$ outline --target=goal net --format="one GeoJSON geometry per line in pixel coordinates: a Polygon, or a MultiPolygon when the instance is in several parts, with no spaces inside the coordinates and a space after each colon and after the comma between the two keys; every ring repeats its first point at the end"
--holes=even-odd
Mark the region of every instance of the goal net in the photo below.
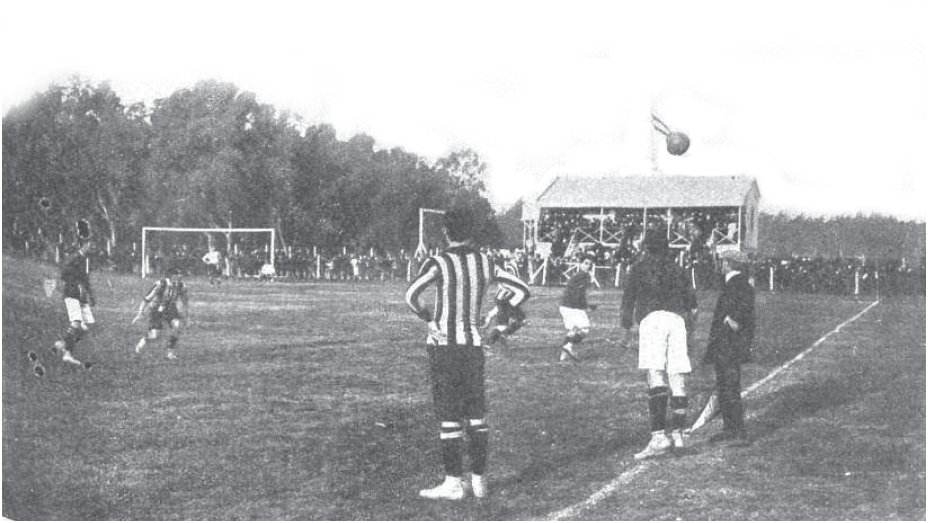
{"type": "Polygon", "coordinates": [[[226,276],[249,275],[259,275],[261,266],[266,263],[275,264],[276,239],[275,228],[190,228],[168,227],[143,227],[141,241],[141,274],[143,278],[161,274],[170,267],[178,267],[188,274],[204,274],[206,269],[202,257],[211,250],[219,251],[221,262],[221,269],[226,276]]]}
{"type": "Polygon", "coordinates": [[[419,210],[419,234],[418,245],[415,253],[417,258],[422,259],[438,252],[447,246],[447,240],[444,233],[443,224],[443,220],[444,210],[421,208],[419,210]]]}

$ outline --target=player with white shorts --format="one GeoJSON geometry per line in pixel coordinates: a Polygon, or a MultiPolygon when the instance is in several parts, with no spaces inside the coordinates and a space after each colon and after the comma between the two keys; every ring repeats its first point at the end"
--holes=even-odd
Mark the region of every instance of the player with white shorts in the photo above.
{"type": "Polygon", "coordinates": [[[678,314],[662,310],[658,310],[648,314],[639,324],[639,357],[638,368],[644,370],[665,371],[669,374],[685,374],[691,372],[692,368],[687,348],[687,333],[684,319],[678,314]]]}
{"type": "Polygon", "coordinates": [[[587,300],[587,291],[591,284],[598,284],[593,275],[594,258],[590,253],[584,253],[580,259],[577,272],[568,280],[560,303],[559,310],[566,330],[565,341],[559,351],[559,361],[563,362],[569,360],[580,361],[574,350],[576,344],[580,343],[589,333],[591,323],[587,314],[587,309],[594,310],[596,305],[589,304],[587,300]]]}
{"type": "Polygon", "coordinates": [[[61,277],[63,284],[63,297],[68,316],[69,325],[63,336],[53,344],[53,351],[61,351],[63,361],[77,365],[82,363],[72,354],[81,339],[95,321],[91,308],[94,304],[94,296],[90,283],[88,253],[93,249],[93,242],[87,238],[79,247],[77,252],[66,261],[62,268],[61,277]]]}
{"type": "Polygon", "coordinates": [[[643,459],[662,454],[673,448],[680,450],[685,446],[683,429],[685,425],[688,404],[685,389],[685,375],[693,370],[687,351],[687,323],[684,316],[694,320],[696,312],[696,297],[685,274],[671,258],[666,240],[658,231],[651,231],[645,240],[645,255],[631,269],[623,296],[621,324],[628,334],[635,320],[639,325],[639,368],[647,371],[651,440],[645,449],[635,455],[635,459],[643,459]],[[668,406],[670,413],[670,427],[666,426],[668,406]]]}

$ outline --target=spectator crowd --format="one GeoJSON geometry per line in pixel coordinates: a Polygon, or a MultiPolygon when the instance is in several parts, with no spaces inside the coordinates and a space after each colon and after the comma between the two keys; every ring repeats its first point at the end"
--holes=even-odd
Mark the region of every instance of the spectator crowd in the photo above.
{"type": "MultiPolygon", "coordinates": [[[[839,295],[925,295],[925,256],[915,261],[904,259],[827,258],[792,255],[758,258],[753,263],[753,276],[756,288],[761,291],[834,294],[839,295]]],[[[418,265],[415,255],[409,252],[379,252],[374,249],[351,249],[328,250],[293,246],[276,251],[272,270],[268,271],[270,257],[266,245],[235,249],[228,255],[223,251],[224,273],[232,277],[259,277],[271,275],[281,281],[385,281],[404,280],[415,275],[418,265]]],[[[591,241],[579,242],[571,252],[553,252],[547,259],[531,249],[492,249],[485,251],[495,263],[527,282],[555,286],[563,285],[576,269],[582,255],[589,252],[594,257],[594,276],[604,286],[622,286],[627,272],[639,255],[637,232],[630,224],[618,245],[591,241]]],[[[673,249],[678,263],[688,271],[695,286],[700,289],[718,288],[717,257],[707,244],[692,241],[673,249]]],[[[152,248],[149,259],[151,274],[160,274],[172,266],[180,267],[187,275],[206,275],[206,265],[201,261],[207,247],[179,243],[152,248]]],[[[141,273],[141,253],[130,244],[129,249],[98,249],[92,258],[99,267],[126,273],[141,273]]],[[[4,244],[5,250],[51,261],[69,254],[65,245],[33,245],[4,244]]],[[[700,232],[691,231],[698,239],[700,232]]],[[[720,232],[716,226],[711,231],[720,232]]]]}

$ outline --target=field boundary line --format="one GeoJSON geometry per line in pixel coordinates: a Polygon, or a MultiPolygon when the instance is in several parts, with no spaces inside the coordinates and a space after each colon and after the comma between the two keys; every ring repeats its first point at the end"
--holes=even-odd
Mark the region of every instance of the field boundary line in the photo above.
{"type": "Polygon", "coordinates": [[[636,477],[643,472],[652,467],[656,463],[653,461],[645,461],[637,463],[634,467],[623,472],[609,483],[581,502],[547,515],[543,519],[547,521],[553,521],[575,517],[585,510],[594,506],[614,493],[618,488],[631,482],[636,477]]]}
{"type": "Polygon", "coordinates": [[[742,397],[746,396],[775,377],[776,376],[797,362],[804,358],[807,354],[820,345],[831,336],[837,333],[849,324],[858,319],[879,303],[879,300],[875,300],[863,309],[853,316],[822,336],[810,346],[779,367],[770,372],[768,375],[752,384],[742,392],[742,397]]]}
{"type": "MultiPolygon", "coordinates": [[[[652,466],[654,462],[639,462],[633,467],[623,472],[591,495],[585,500],[545,516],[542,520],[558,520],[576,517],[585,510],[594,506],[611,495],[620,487],[629,483],[640,474],[652,466]]],[[[860,311],[831,330],[823,335],[810,346],[771,372],[763,378],[754,383],[742,392],[742,397],[755,390],[800,360],[830,337],[858,319],[878,304],[880,300],[875,300],[860,311]]]]}

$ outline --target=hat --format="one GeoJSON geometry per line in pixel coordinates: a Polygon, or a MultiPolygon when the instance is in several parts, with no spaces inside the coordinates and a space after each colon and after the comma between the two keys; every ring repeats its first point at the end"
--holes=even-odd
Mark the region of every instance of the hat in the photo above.
{"type": "Polygon", "coordinates": [[[719,261],[726,260],[736,266],[748,266],[751,262],[747,255],[743,252],[739,250],[728,250],[720,253],[719,256],[719,261]]]}

